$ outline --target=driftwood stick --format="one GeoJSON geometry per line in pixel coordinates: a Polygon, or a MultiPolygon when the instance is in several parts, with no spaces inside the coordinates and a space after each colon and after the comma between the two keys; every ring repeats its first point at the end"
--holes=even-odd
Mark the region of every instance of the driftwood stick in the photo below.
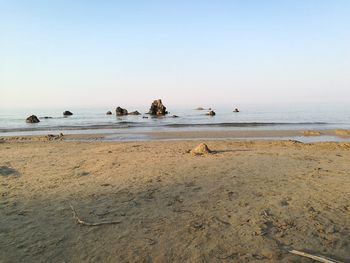
{"type": "Polygon", "coordinates": [[[310,254],[300,251],[294,250],[290,250],[289,253],[312,259],[319,262],[326,263],[342,263],[342,262],[332,259],[318,256],[310,254]]]}
{"type": "Polygon", "coordinates": [[[123,221],[110,221],[94,223],[90,223],[82,220],[79,218],[77,213],[72,205],[73,204],[69,204],[73,213],[73,217],[76,219],[77,223],[85,226],[97,226],[109,224],[118,224],[122,222],[123,221]]]}

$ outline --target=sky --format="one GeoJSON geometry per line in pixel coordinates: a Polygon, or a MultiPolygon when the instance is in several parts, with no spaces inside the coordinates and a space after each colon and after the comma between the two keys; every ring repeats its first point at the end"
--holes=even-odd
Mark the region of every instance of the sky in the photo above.
{"type": "Polygon", "coordinates": [[[0,0],[0,108],[59,107],[79,107],[130,106],[149,105],[153,99],[162,98],[165,104],[176,106],[265,104],[272,105],[306,103],[350,103],[350,0],[281,0],[181,1],[118,1],[66,0],[38,1],[0,0]]]}

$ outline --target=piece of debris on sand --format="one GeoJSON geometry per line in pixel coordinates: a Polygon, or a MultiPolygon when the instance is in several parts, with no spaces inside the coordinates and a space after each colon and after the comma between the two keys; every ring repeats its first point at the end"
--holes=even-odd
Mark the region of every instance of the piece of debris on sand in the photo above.
{"type": "Polygon", "coordinates": [[[45,138],[50,141],[53,140],[63,140],[63,135],[64,137],[63,133],[61,133],[58,135],[48,134],[45,138]]]}
{"type": "Polygon", "coordinates": [[[212,153],[212,152],[205,143],[200,143],[200,144],[189,152],[193,155],[204,155],[212,153]]]}

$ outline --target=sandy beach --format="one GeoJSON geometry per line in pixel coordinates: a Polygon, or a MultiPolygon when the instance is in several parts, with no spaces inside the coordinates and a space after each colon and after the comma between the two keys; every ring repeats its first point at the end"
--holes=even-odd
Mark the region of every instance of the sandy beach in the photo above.
{"type": "Polygon", "coordinates": [[[289,250],[294,249],[328,257],[345,262],[350,261],[350,161],[350,143],[330,142],[307,144],[291,141],[231,141],[227,140],[122,142],[91,142],[56,140],[36,140],[20,141],[16,138],[0,141],[0,262],[277,262],[312,262],[307,259],[290,254],[289,250]],[[194,156],[188,152],[203,141],[215,152],[204,156],[194,156]],[[88,223],[115,222],[111,224],[92,226],[80,225],[73,215],[72,206],[80,220],[88,223]]]}
{"type": "Polygon", "coordinates": [[[0,159],[0,263],[276,263],[350,263],[350,1],[144,1],[46,1],[0,0],[0,159]]]}

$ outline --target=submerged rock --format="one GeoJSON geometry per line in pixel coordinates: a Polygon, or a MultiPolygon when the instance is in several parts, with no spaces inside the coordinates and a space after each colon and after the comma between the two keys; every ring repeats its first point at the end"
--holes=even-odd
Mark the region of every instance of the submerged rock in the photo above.
{"type": "Polygon", "coordinates": [[[63,114],[65,116],[69,116],[73,115],[73,113],[69,111],[64,111],[63,114]]]}
{"type": "Polygon", "coordinates": [[[159,100],[154,100],[149,111],[149,114],[152,115],[160,116],[168,114],[168,111],[167,113],[166,108],[162,103],[161,99],[157,99],[159,100]]]}
{"type": "Polygon", "coordinates": [[[205,115],[214,116],[217,114],[213,111],[211,110],[205,115]]]}
{"type": "Polygon", "coordinates": [[[234,112],[238,113],[239,111],[239,109],[237,108],[235,108],[234,112]]]}
{"type": "Polygon", "coordinates": [[[204,110],[204,108],[203,107],[200,107],[196,108],[196,110],[204,110]]]}
{"type": "Polygon", "coordinates": [[[27,124],[28,123],[38,123],[41,121],[36,117],[38,116],[32,115],[30,116],[26,119],[27,124]]]}
{"type": "Polygon", "coordinates": [[[200,144],[189,152],[193,155],[203,155],[212,153],[212,152],[205,143],[200,143],[200,144]]]}
{"type": "Polygon", "coordinates": [[[141,113],[137,111],[133,111],[133,112],[128,113],[128,115],[141,115],[141,113]]]}
{"type": "Polygon", "coordinates": [[[180,116],[174,115],[171,116],[174,118],[178,118],[180,116]]]}
{"type": "Polygon", "coordinates": [[[107,111],[106,114],[107,115],[112,115],[112,112],[111,111],[107,111]]]}
{"type": "Polygon", "coordinates": [[[116,109],[116,114],[117,116],[121,116],[128,115],[128,111],[127,110],[122,108],[118,106],[116,109]]]}

